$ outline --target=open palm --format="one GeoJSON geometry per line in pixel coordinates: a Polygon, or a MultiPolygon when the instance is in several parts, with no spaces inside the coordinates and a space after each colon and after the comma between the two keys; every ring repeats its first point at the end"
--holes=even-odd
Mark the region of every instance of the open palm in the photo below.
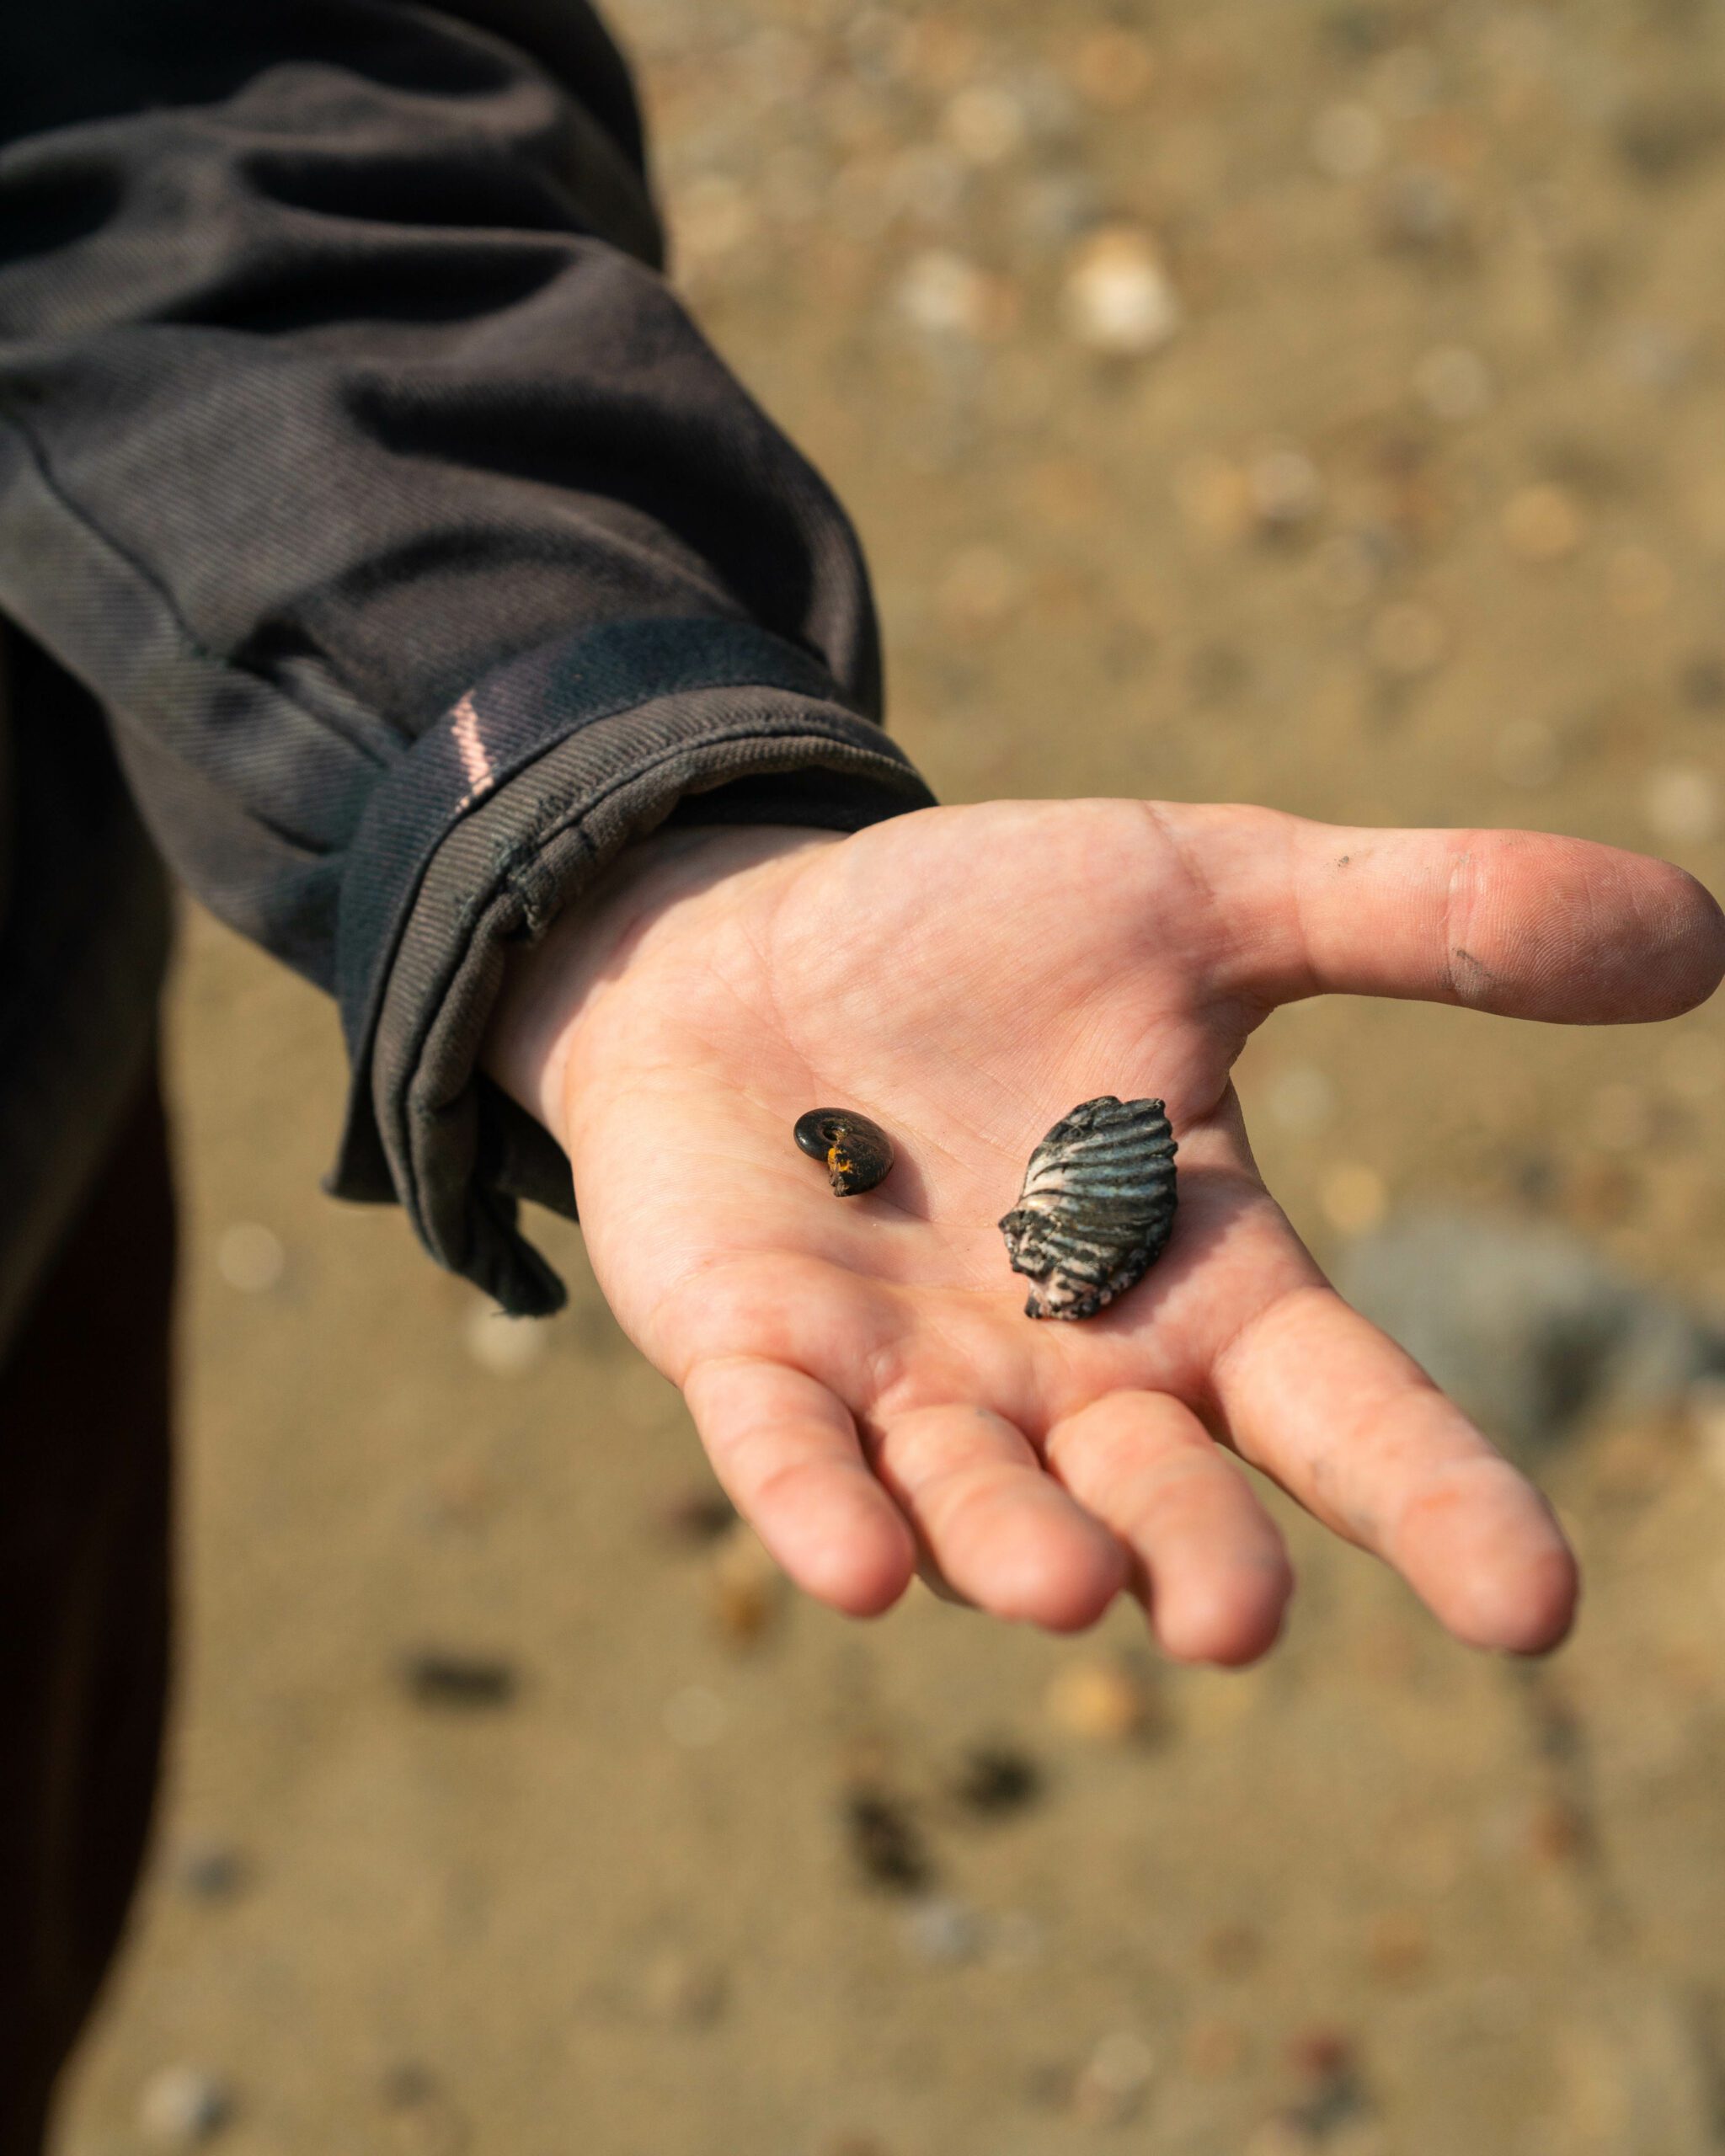
{"type": "Polygon", "coordinates": [[[1277,1003],[1325,990],[1418,996],[1540,1019],[1604,1022],[1672,1016],[1710,993],[1725,962],[1725,926],[1707,894],[1674,867],[1613,850],[1530,834],[1343,831],[1256,809],[1098,802],[991,804],[910,814],[841,840],[787,830],[684,834],[644,847],[599,912],[562,925],[512,993],[493,1065],[567,1145],[595,1272],[622,1325],[684,1392],[721,1481],[787,1570],[813,1594],[859,1614],[887,1607],[917,1567],[941,1588],[998,1614],[1064,1630],[1092,1622],[1124,1587],[1142,1598],[1164,1648],[1182,1658],[1242,1662],[1271,1643],[1292,1581],[1279,1534],[1226,1449],[1258,1465],[1338,1533],[1386,1557],[1457,1636],[1482,1645],[1535,1651],[1562,1636],[1574,1605],[1574,1565],[1547,1507],[1404,1354],[1330,1289],[1257,1175],[1229,1072],[1248,1034],[1277,1003]],[[1100,1093],[1163,1097],[1179,1143],[1179,1209],[1169,1251],[1140,1286],[1085,1323],[1032,1322],[998,1230],[1034,1143],[1074,1104],[1100,1093]],[[828,1104],[863,1111],[889,1131],[898,1165],[876,1192],[841,1202],[790,1139],[798,1114],[828,1104]]]}

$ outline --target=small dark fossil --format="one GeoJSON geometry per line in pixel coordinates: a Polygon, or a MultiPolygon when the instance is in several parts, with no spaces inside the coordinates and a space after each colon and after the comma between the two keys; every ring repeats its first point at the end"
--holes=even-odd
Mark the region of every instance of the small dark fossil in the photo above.
{"type": "Polygon", "coordinates": [[[914,1895],[926,1891],[932,1881],[933,1867],[924,1839],[907,1805],[898,1796],[864,1785],[847,1790],[843,1799],[843,1816],[852,1856],[862,1876],[869,1883],[892,1892],[914,1895]]]}
{"type": "Polygon", "coordinates": [[[1017,1748],[1007,1744],[992,1743],[975,1747],[965,1757],[950,1789],[953,1798],[966,1812],[983,1817],[1007,1816],[1033,1806],[1043,1792],[1044,1777],[1035,1760],[1017,1748]]]}
{"type": "Polygon", "coordinates": [[[878,1186],[891,1170],[895,1158],[892,1145],[885,1133],[870,1119],[853,1111],[827,1107],[811,1110],[797,1120],[793,1134],[800,1150],[826,1166],[834,1194],[842,1197],[862,1193],[878,1186]]]}
{"type": "Polygon", "coordinates": [[[1032,1318],[1078,1320],[1090,1316],[1136,1283],[1160,1255],[1171,1232],[1176,1202],[1174,1156],[1177,1149],[1162,1100],[1126,1102],[1108,1095],[1085,1102],[1057,1123],[1033,1152],[1017,1203],[1000,1222],[1013,1268],[1034,1283],[1025,1308],[1032,1318]]]}
{"type": "Polygon", "coordinates": [[[416,1704],[427,1707],[462,1710],[483,1710],[508,1707],[514,1702],[519,1688],[518,1673],[512,1663],[494,1657],[429,1647],[414,1650],[403,1661],[400,1674],[405,1689],[416,1704]]]}

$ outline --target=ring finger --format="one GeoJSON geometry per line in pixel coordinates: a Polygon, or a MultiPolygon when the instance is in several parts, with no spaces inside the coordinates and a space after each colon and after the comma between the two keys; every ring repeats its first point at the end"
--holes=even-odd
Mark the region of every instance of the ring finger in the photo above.
{"type": "Polygon", "coordinates": [[[1253,1660],[1275,1641],[1293,1580],[1283,1540],[1236,1465],[1218,1447],[1188,1407],[1165,1394],[1121,1391],[1100,1398],[1055,1426],[1046,1443],[1049,1466],[1076,1497],[1115,1532],[1133,1556],[1132,1590],[1143,1603],[1160,1645],[1173,1659],[1236,1665],[1253,1660]]]}

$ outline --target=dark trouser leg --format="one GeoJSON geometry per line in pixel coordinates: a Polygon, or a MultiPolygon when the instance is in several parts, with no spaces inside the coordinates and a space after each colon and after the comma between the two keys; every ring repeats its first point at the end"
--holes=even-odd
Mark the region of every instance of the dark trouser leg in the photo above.
{"type": "Polygon", "coordinates": [[[158,1765],[168,1643],[169,1330],[175,1230],[163,1109],[152,1071],[35,1300],[0,1376],[0,2156],[38,2156],[55,2077],[80,2031],[116,1943],[144,1849],[158,1765]]]}

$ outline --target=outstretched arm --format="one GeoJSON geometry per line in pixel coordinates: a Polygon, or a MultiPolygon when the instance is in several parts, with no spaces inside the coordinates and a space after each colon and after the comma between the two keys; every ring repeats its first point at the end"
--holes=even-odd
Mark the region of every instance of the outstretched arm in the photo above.
{"type": "Polygon", "coordinates": [[[1091,1623],[1123,1588],[1140,1597],[1170,1655],[1221,1663],[1248,1661],[1274,1641],[1292,1582],[1280,1538],[1229,1452],[1263,1470],[1334,1531],[1390,1561],[1457,1637],[1482,1646],[1537,1652],[1563,1636],[1578,1592],[1574,1563],[1547,1505],[1407,1357],[1332,1290],[1257,1175],[1229,1071],[1249,1034],[1278,1004],[1324,991],[1414,997],[1536,1020],[1601,1024],[1672,1017],[1707,996],[1725,969],[1725,920],[1705,890],[1673,866],[1602,846],[1528,833],[1337,830],[1255,808],[1092,801],[928,809],[842,839],[761,830],[660,838],[638,850],[606,890],[519,963],[490,1038],[493,1072],[568,1148],[595,1274],[626,1330],[684,1392],[722,1481],[788,1571],[814,1596],[861,1614],[889,1606],[919,1566],[937,1586],[997,1614],[1063,1630],[1091,1623]],[[1103,1092],[1164,1097],[1180,1144],[1180,1208],[1170,1249],[1143,1284],[1084,1324],[1032,1323],[996,1226],[1043,1131],[1076,1102],[1103,1092]],[[841,1203],[790,1139],[797,1115],[829,1102],[862,1110],[891,1132],[900,1161],[876,1193],[841,1203]]]}

